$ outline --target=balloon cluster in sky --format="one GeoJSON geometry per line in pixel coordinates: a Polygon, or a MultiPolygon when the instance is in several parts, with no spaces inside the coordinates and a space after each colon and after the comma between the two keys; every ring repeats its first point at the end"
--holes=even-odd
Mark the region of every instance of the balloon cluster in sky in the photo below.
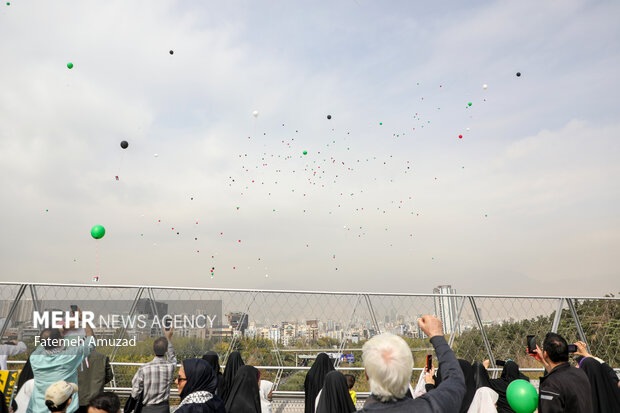
{"type": "MultiPolygon", "coordinates": [[[[327,133],[318,140],[304,135],[300,128],[255,131],[257,127],[261,127],[258,110],[252,110],[254,132],[246,140],[248,147],[239,146],[239,153],[234,156],[238,176],[230,176],[226,182],[236,195],[238,203],[231,205],[231,210],[243,215],[245,197],[250,194],[267,200],[276,195],[287,197],[302,216],[309,216],[313,213],[311,200],[320,190],[330,194],[334,202],[330,205],[324,205],[324,212],[329,215],[338,210],[346,211],[345,216],[354,217],[363,225],[345,225],[337,230],[353,240],[371,239],[373,235],[360,217],[367,216],[379,217],[397,213],[408,219],[419,219],[420,215],[414,204],[414,195],[406,193],[410,185],[402,180],[403,176],[414,173],[414,161],[402,157],[407,154],[386,155],[364,154],[356,147],[356,138],[330,114],[323,115],[327,133]],[[375,205],[363,204],[356,200],[365,193],[366,187],[356,187],[351,178],[366,166],[384,169],[386,175],[373,178],[380,185],[389,185],[399,180],[401,196],[397,199],[377,200],[375,205]],[[253,139],[269,135],[278,136],[277,146],[273,146],[273,140],[261,142],[261,153],[257,155],[257,149],[253,139]]],[[[204,239],[242,249],[245,243],[239,234],[224,234],[226,229],[210,234],[198,233],[199,216],[187,217],[192,229],[185,223],[167,225],[177,242],[193,240],[190,250],[193,254],[200,253],[199,243],[204,239]]],[[[430,108],[424,105],[424,96],[420,96],[419,103],[426,113],[412,111],[409,127],[405,129],[377,119],[372,121],[377,134],[385,135],[386,130],[395,139],[417,134],[422,129],[432,127],[430,111],[440,110],[441,106],[430,108]]],[[[515,384],[513,399],[521,412],[531,408],[531,389],[515,384]]],[[[486,103],[488,84],[482,84],[483,95],[478,99],[464,99],[459,102],[467,102],[464,108],[469,113],[480,108],[473,102],[486,103]]],[[[395,235],[386,247],[391,247],[394,242],[412,242],[416,236],[410,227],[406,234],[395,235]]],[[[139,239],[161,240],[162,235],[146,227],[138,231],[139,239]]],[[[211,257],[209,264],[205,266],[213,279],[215,275],[217,251],[210,251],[204,258],[211,257]]],[[[469,125],[454,131],[459,140],[459,145],[464,144],[471,131],[469,125]]],[[[99,241],[105,236],[106,230],[101,224],[91,227],[91,237],[99,241]]],[[[125,154],[130,145],[128,140],[120,140],[119,171],[125,154]]],[[[268,205],[267,210],[276,217],[290,206],[268,205]]],[[[232,261],[226,268],[227,275],[241,266],[232,261]]],[[[325,256],[337,265],[337,251],[332,251],[325,256]]],[[[314,247],[312,240],[304,240],[301,246],[308,250],[314,247]]],[[[161,226],[163,217],[156,217],[152,225],[161,226]]],[[[442,83],[437,90],[449,89],[450,84],[442,83]]],[[[382,231],[388,234],[393,230],[388,224],[382,231]]],[[[440,177],[434,177],[434,184],[440,185],[440,177]]],[[[98,282],[100,275],[92,276],[92,282],[98,282]]],[[[75,64],[68,62],[66,68],[73,69],[75,64]]],[[[428,257],[431,262],[441,261],[434,257],[428,257]]],[[[458,164],[457,169],[461,171],[466,167],[458,164]]],[[[188,195],[189,201],[194,201],[194,195],[188,195]]],[[[266,279],[270,276],[260,269],[266,279]]],[[[334,264],[333,268],[336,272],[340,268],[334,264]]],[[[217,222],[217,217],[210,217],[212,221],[217,222]]],[[[521,72],[516,72],[516,77],[521,77],[521,72]]],[[[120,181],[118,172],[114,179],[120,181]]],[[[253,253],[245,251],[247,256],[253,253]]]]}

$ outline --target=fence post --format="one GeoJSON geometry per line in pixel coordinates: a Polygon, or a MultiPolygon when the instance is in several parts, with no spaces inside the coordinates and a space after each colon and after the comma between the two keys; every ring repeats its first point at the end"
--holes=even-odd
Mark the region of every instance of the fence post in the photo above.
{"type": "Polygon", "coordinates": [[[483,326],[481,318],[473,296],[468,296],[479,329],[482,335],[483,340],[489,359],[491,367],[496,368],[495,360],[486,332],[483,326]]]}
{"type": "Polygon", "coordinates": [[[27,284],[21,284],[17,294],[11,306],[3,324],[0,330],[0,338],[3,337],[14,314],[16,310],[20,300],[24,293],[27,287],[27,284]]]}
{"type": "Polygon", "coordinates": [[[381,334],[381,332],[374,310],[370,297],[367,293],[363,295],[365,297],[368,308],[372,323],[379,334],[381,334]]]}
{"type": "MultiPolygon", "coordinates": [[[[362,299],[361,295],[358,295],[350,317],[339,346],[339,352],[341,355],[341,357],[345,347],[346,346],[348,334],[351,328],[351,327],[356,310],[359,304],[361,297],[362,299]]],[[[340,359],[336,360],[335,367],[339,367],[341,360],[341,358],[340,359]]]]}
{"type": "Polygon", "coordinates": [[[559,300],[557,309],[554,318],[551,330],[551,332],[556,333],[559,327],[560,320],[563,307],[564,298],[560,298],[559,300]]]}
{"type": "MultiPolygon", "coordinates": [[[[133,316],[136,310],[137,304],[145,288],[146,287],[139,287],[139,288],[132,304],[129,311],[129,317],[133,316]]],[[[115,344],[114,348],[110,356],[110,361],[114,361],[116,355],[118,351],[119,347],[115,344]]],[[[124,325],[121,330],[119,336],[117,337],[121,339],[124,337],[126,330],[126,326],[124,325]]]]}
{"type": "MultiPolygon", "coordinates": [[[[149,299],[153,313],[158,320],[161,320],[158,313],[157,306],[155,302],[154,294],[152,290],[153,289],[149,287],[147,290],[148,299],[149,299]]],[[[160,335],[163,333],[159,327],[157,329],[157,334],[160,335]]]]}
{"type": "Polygon", "coordinates": [[[33,307],[35,311],[40,312],[40,304],[38,298],[37,291],[36,293],[36,288],[34,284],[30,284],[29,287],[30,287],[30,291],[33,302],[33,307]]]}
{"type": "Polygon", "coordinates": [[[584,332],[577,313],[574,304],[573,299],[567,298],[566,300],[574,321],[576,325],[577,331],[579,335],[580,340],[584,342],[586,346],[588,353],[592,353],[590,351],[589,345],[584,332]]]}
{"type": "Polygon", "coordinates": [[[465,304],[465,297],[461,297],[462,299],[460,306],[459,305],[456,321],[455,320],[456,331],[453,331],[451,335],[448,343],[450,348],[452,348],[456,334],[460,334],[460,319],[462,310],[465,304]]]}
{"type": "MultiPolygon", "coordinates": [[[[225,365],[230,354],[232,352],[237,340],[241,325],[243,324],[243,317],[237,327],[236,331],[234,331],[232,336],[231,341],[224,358],[224,365],[225,365]]],[[[249,321],[247,318],[249,313],[250,308],[256,298],[257,292],[251,292],[250,299],[246,307],[244,314],[244,318],[249,321]]]]}

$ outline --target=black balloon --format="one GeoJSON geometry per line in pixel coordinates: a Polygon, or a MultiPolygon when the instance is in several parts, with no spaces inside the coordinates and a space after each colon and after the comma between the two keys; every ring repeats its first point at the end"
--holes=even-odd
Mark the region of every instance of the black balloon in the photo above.
{"type": "Polygon", "coordinates": [[[120,145],[122,149],[126,149],[128,146],[128,142],[126,141],[122,141],[120,144],[120,145]]]}
{"type": "Polygon", "coordinates": [[[519,73],[518,71],[516,74],[517,77],[520,77],[521,75],[520,71],[519,73]]]}
{"type": "Polygon", "coordinates": [[[169,51],[170,55],[173,55],[175,53],[173,52],[175,51],[171,50],[169,51]]]}
{"type": "Polygon", "coordinates": [[[331,119],[333,117],[331,115],[327,115],[327,119],[331,119]]]}

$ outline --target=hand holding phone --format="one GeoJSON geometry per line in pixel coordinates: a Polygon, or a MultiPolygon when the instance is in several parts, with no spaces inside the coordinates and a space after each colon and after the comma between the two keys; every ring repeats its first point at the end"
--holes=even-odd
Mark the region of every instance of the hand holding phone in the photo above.
{"type": "Polygon", "coordinates": [[[530,355],[532,355],[536,354],[536,343],[535,336],[533,335],[527,335],[527,350],[530,355]]]}
{"type": "Polygon", "coordinates": [[[425,382],[427,384],[433,384],[434,386],[435,382],[434,376],[435,374],[435,369],[433,368],[429,369],[431,370],[427,370],[424,376],[425,382]]]}

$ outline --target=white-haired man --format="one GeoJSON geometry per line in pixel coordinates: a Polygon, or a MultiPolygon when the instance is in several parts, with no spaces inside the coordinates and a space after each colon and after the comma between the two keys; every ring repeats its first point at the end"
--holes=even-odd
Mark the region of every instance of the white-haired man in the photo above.
{"type": "Polygon", "coordinates": [[[463,373],[454,354],[444,338],[441,321],[437,318],[426,314],[417,320],[423,332],[428,336],[435,349],[443,381],[434,390],[414,399],[404,397],[411,380],[413,364],[412,352],[407,344],[401,337],[387,333],[377,335],[364,344],[362,357],[368,380],[370,385],[371,395],[361,412],[372,412],[376,411],[387,412],[445,413],[452,412],[458,412],[466,390],[463,373]]]}

